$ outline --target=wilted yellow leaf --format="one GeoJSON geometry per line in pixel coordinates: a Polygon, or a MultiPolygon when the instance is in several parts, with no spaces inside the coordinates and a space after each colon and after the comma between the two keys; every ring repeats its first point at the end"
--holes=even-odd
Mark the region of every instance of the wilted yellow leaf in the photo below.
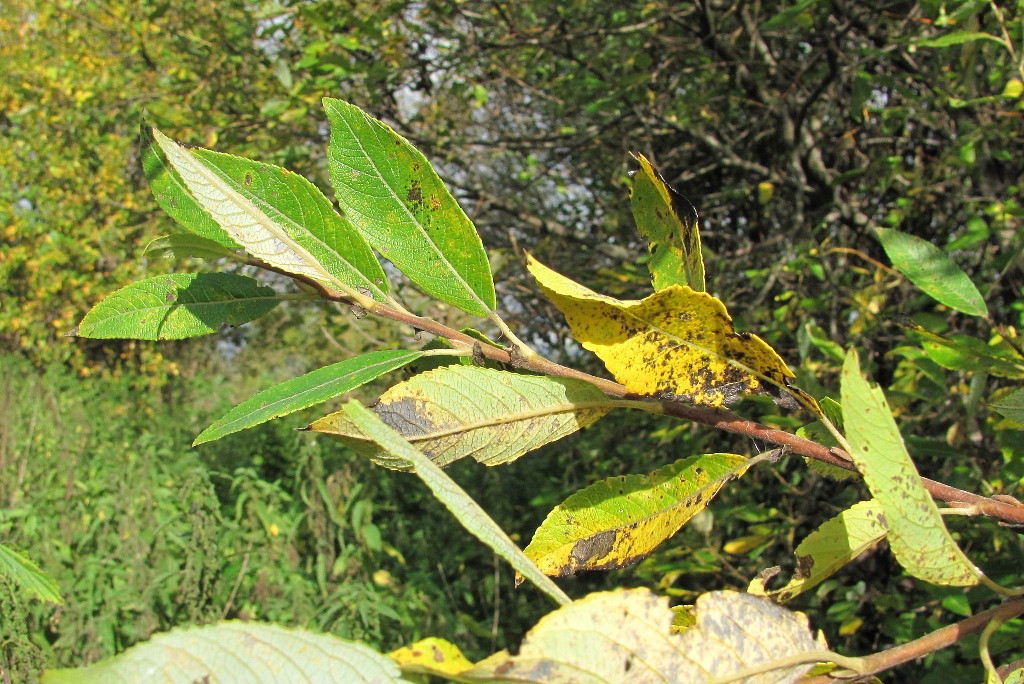
{"type": "Polygon", "coordinates": [[[641,300],[619,300],[596,293],[550,269],[529,256],[527,266],[546,295],[565,316],[575,338],[585,347],[598,355],[618,382],[634,393],[681,400],[700,405],[717,406],[733,402],[744,394],[763,391],[765,385],[785,388],[793,373],[771,347],[756,335],[735,332],[725,306],[717,298],[682,285],[672,285],[641,300]]]}

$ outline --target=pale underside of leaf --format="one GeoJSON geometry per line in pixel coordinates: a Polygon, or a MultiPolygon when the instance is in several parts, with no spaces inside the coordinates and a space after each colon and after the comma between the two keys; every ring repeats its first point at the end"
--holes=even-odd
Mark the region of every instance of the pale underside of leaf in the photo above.
{"type": "Polygon", "coordinates": [[[795,551],[797,566],[797,573],[785,586],[767,593],[778,601],[784,602],[814,587],[865,551],[884,539],[888,531],[882,507],[874,500],[859,502],[823,523],[800,542],[795,551]]]}
{"type": "Polygon", "coordinates": [[[598,355],[617,380],[632,392],[713,406],[732,402],[744,394],[762,391],[764,386],[776,388],[786,387],[793,374],[774,350],[756,335],[735,332],[725,307],[717,298],[675,284],[640,301],[622,301],[593,292],[528,257],[528,267],[546,295],[565,316],[576,339],[586,348],[598,355]]]}
{"type": "Polygon", "coordinates": [[[579,571],[622,567],[637,561],[673,535],[694,515],[704,508],[726,482],[745,466],[747,458],[731,454],[708,454],[681,459],[648,475],[617,476],[595,483],[572,495],[552,510],[535,533],[525,552],[545,573],[558,576],[570,575],[579,571]]]}
{"type": "MultiPolygon", "coordinates": [[[[311,244],[318,243],[321,251],[334,254],[338,261],[347,264],[333,248],[326,245],[302,226],[253,195],[242,190],[247,179],[227,180],[213,168],[208,160],[203,160],[154,129],[154,139],[166,156],[169,162],[196,201],[224,230],[228,235],[254,257],[285,272],[303,276],[333,288],[349,291],[351,287],[325,267],[295,236],[304,233],[304,239],[311,244]]],[[[351,266],[347,279],[356,279],[359,285],[376,294],[378,299],[383,299],[383,274],[370,279],[354,275],[359,271],[351,266]]],[[[319,217],[321,221],[327,220],[328,215],[326,211],[319,217]]]]}
{"type": "MultiPolygon", "coordinates": [[[[527,375],[476,367],[458,365],[441,368],[418,375],[389,389],[372,408],[379,417],[441,467],[467,455],[486,465],[507,463],[538,447],[572,433],[600,418],[608,409],[608,398],[593,385],[579,380],[527,375]]],[[[386,467],[404,470],[408,465],[391,457],[360,432],[341,411],[317,420],[309,426],[311,430],[336,436],[352,448],[386,467]]]]}
{"type": "Polygon", "coordinates": [[[346,219],[356,226],[370,244],[425,292],[472,315],[485,317],[491,314],[495,306],[495,292],[487,256],[475,227],[421,153],[384,123],[372,118],[351,104],[331,98],[323,98],[331,129],[328,160],[331,183],[346,219]]]}
{"type": "MultiPolygon", "coordinates": [[[[688,662],[676,681],[700,682],[712,678],[723,678],[754,668],[770,666],[774,662],[807,654],[810,661],[823,649],[813,638],[805,616],[782,608],[767,599],[733,591],[715,591],[700,596],[696,603],[696,624],[680,636],[680,648],[688,662]]],[[[754,678],[736,680],[748,682],[793,682],[812,668],[813,662],[789,664],[754,678]]]]}
{"type": "MultiPolygon", "coordinates": [[[[812,637],[805,620],[765,599],[734,592],[712,592],[698,598],[695,624],[680,635],[671,633],[673,614],[665,600],[644,589],[622,589],[591,594],[545,616],[527,634],[516,656],[501,651],[459,675],[470,681],[592,682],[606,684],[613,682],[701,682],[716,678],[722,679],[751,668],[768,667],[781,657],[798,658],[805,653],[811,660],[821,647],[812,637]]],[[[755,679],[737,680],[751,682],[793,682],[811,668],[812,664],[787,664],[755,679]]]]}
{"type": "Polygon", "coordinates": [[[198,203],[170,165],[159,145],[155,144],[154,127],[144,124],[142,128],[142,161],[144,173],[151,190],[161,208],[189,233],[208,240],[227,249],[238,248],[237,244],[198,203]]]}
{"type": "Polygon", "coordinates": [[[47,671],[42,678],[46,684],[107,684],[111,682],[146,682],[150,684],[177,684],[181,682],[230,681],[275,684],[279,682],[352,684],[402,681],[397,664],[366,646],[329,635],[250,622],[228,622],[210,626],[175,630],[154,636],[150,641],[134,646],[118,656],[82,668],[47,671]]]}
{"type": "Polygon", "coordinates": [[[852,349],[848,354],[842,370],[841,392],[844,427],[851,449],[850,454],[874,498],[883,510],[890,548],[898,561],[910,574],[920,579],[942,585],[971,586],[980,582],[981,573],[965,555],[949,534],[935,503],[922,484],[920,476],[909,455],[881,388],[871,387],[861,374],[858,357],[852,349]]]}
{"type": "Polygon", "coordinates": [[[660,290],[674,284],[686,285],[697,292],[705,292],[705,277],[699,232],[699,219],[695,209],[686,199],[668,185],[646,157],[638,153],[635,157],[640,167],[635,174],[630,194],[633,215],[639,233],[648,240],[651,255],[648,265],[652,275],[655,289],[660,290]]]}

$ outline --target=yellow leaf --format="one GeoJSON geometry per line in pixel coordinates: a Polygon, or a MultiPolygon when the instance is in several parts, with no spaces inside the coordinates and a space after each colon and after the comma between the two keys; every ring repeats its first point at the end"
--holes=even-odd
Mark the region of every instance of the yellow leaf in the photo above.
{"type": "Polygon", "coordinates": [[[670,628],[670,634],[681,634],[691,627],[696,623],[695,611],[694,606],[689,605],[672,606],[673,618],[670,628]]]}
{"type": "MultiPolygon", "coordinates": [[[[761,392],[765,384],[785,389],[793,373],[771,347],[756,335],[735,332],[725,306],[716,298],[680,285],[672,285],[640,301],[616,299],[596,293],[548,268],[528,255],[527,267],[546,295],[565,316],[575,338],[586,348],[598,355],[618,382],[634,393],[681,400],[700,405],[717,406],[734,401],[744,394],[761,392]]],[[[803,401],[814,401],[803,394],[803,401]]]]}
{"type": "Polygon", "coordinates": [[[458,647],[443,639],[432,637],[421,640],[409,646],[396,649],[389,654],[390,658],[400,665],[404,672],[429,673],[437,676],[448,675],[455,675],[471,667],[472,663],[462,654],[458,647]]]}
{"type": "Polygon", "coordinates": [[[745,553],[759,546],[769,538],[768,535],[750,535],[737,538],[723,545],[723,549],[726,553],[733,554],[740,554],[745,553]]]}
{"type": "Polygon", "coordinates": [[[863,619],[856,617],[852,617],[841,624],[838,630],[838,634],[841,636],[850,636],[856,633],[863,624],[863,619]]]}
{"type": "Polygon", "coordinates": [[[616,476],[593,484],[573,494],[551,511],[523,552],[546,574],[560,576],[572,575],[578,571],[618,568],[636,562],[673,535],[695,514],[704,509],[725,483],[747,467],[747,458],[732,454],[705,454],[679,460],[648,475],[616,476]]]}

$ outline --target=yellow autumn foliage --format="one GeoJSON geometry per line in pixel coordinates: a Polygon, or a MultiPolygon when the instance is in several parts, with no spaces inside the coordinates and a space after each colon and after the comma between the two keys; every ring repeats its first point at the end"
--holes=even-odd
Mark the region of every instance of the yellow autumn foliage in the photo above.
{"type": "Polygon", "coordinates": [[[745,394],[763,391],[765,385],[784,388],[793,374],[776,352],[757,335],[736,332],[724,304],[715,297],[681,285],[672,285],[641,300],[620,300],[597,293],[557,273],[529,256],[527,266],[545,294],[565,316],[575,338],[587,349],[598,355],[617,381],[634,393],[675,399],[706,406],[729,404],[745,394]]]}

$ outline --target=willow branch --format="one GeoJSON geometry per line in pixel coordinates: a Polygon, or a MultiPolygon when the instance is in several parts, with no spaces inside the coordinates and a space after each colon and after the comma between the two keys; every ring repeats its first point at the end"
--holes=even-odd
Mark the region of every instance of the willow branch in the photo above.
{"type": "MultiPolygon", "coordinates": [[[[447,339],[458,348],[471,349],[485,357],[510,366],[554,376],[579,379],[594,385],[611,397],[660,402],[663,413],[775,445],[788,447],[790,452],[854,472],[856,468],[846,452],[838,448],[825,446],[807,439],[745,419],[726,409],[696,406],[668,400],[662,400],[632,393],[619,383],[552,362],[541,357],[525,359],[516,349],[507,349],[485,343],[432,319],[422,317],[377,303],[368,312],[447,339]]],[[[933,497],[951,504],[971,507],[978,513],[1012,525],[1024,525],[1024,505],[983,496],[922,477],[922,484],[933,497]]],[[[307,278],[287,273],[319,291],[325,299],[351,303],[347,297],[307,278]]]]}

